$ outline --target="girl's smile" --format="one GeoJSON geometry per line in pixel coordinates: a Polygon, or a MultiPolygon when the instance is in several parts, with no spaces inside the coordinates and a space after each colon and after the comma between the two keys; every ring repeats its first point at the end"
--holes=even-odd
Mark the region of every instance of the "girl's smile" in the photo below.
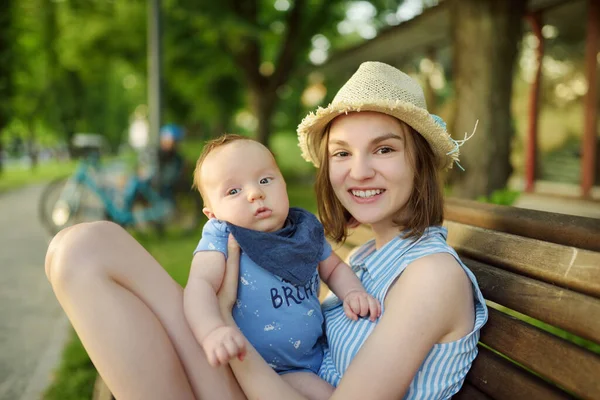
{"type": "Polygon", "coordinates": [[[384,195],[386,189],[377,189],[371,188],[365,189],[353,188],[348,190],[348,192],[351,196],[354,201],[360,204],[368,204],[376,202],[384,195]]]}

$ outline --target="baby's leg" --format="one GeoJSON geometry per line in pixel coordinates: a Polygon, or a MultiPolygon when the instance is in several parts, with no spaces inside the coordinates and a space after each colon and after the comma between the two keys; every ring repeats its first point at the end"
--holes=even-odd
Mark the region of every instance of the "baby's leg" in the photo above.
{"type": "Polygon", "coordinates": [[[57,297],[96,367],[117,399],[240,399],[245,398],[228,367],[214,368],[210,367],[184,316],[183,305],[183,290],[166,272],[149,253],[119,226],[105,221],[74,226],[58,234],[50,244],[46,259],[46,273],[57,297]]]}
{"type": "Polygon", "coordinates": [[[294,372],[281,375],[279,375],[297,391],[306,397],[311,400],[325,400],[330,398],[334,391],[334,387],[313,373],[307,372],[294,372]]]}

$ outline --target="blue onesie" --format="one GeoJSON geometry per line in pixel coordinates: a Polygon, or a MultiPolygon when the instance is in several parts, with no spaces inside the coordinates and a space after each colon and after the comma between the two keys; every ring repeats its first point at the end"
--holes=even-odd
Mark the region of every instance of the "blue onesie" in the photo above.
{"type": "MultiPolygon", "coordinates": [[[[303,210],[291,208],[289,213],[303,213],[298,225],[309,225],[310,230],[289,229],[271,233],[257,232],[262,237],[257,241],[247,241],[244,237],[245,232],[255,232],[236,227],[219,220],[211,219],[204,226],[201,239],[194,253],[201,251],[219,251],[227,257],[227,241],[229,233],[233,232],[242,249],[240,264],[240,274],[237,300],[233,310],[233,318],[243,333],[270,366],[278,373],[305,371],[318,373],[323,357],[322,337],[324,320],[318,297],[319,283],[317,263],[329,257],[332,251],[323,234],[323,229],[315,216],[303,210]],[[304,267],[309,273],[301,284],[292,284],[293,278],[285,279],[273,273],[274,268],[284,267],[293,270],[298,267],[291,265],[301,257],[295,256],[290,259],[290,255],[303,249],[305,253],[310,253],[313,248],[320,252],[314,262],[304,267]],[[268,270],[256,264],[250,257],[248,253],[255,259],[261,259],[261,254],[267,254],[277,265],[268,270]],[[296,246],[295,237],[301,242],[301,246],[296,246]],[[257,251],[262,246],[271,247],[257,251]]],[[[290,216],[285,226],[290,227],[290,216]]],[[[263,257],[263,263],[271,262],[263,257]]]]}

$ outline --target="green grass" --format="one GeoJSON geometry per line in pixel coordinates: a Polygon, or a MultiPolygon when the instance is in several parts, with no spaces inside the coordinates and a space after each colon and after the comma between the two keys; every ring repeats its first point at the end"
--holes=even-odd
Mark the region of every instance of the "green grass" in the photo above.
{"type": "MultiPolygon", "coordinates": [[[[93,389],[93,385],[96,378],[96,371],[80,341],[74,332],[63,352],[62,359],[54,375],[54,379],[50,387],[45,391],[44,400],[90,400],[93,389]]],[[[201,236],[201,229],[196,232],[184,236],[174,232],[167,232],[166,237],[162,238],[153,234],[141,235],[136,235],[136,239],[152,254],[171,276],[176,281],[183,286],[187,281],[192,254],[201,236]]],[[[293,184],[288,184],[288,189],[291,205],[303,207],[312,211],[316,211],[316,202],[312,185],[308,184],[293,184]]]]}
{"type": "Polygon", "coordinates": [[[63,351],[62,360],[54,375],[55,377],[52,384],[45,393],[43,398],[47,400],[88,400],[92,398],[93,387],[96,376],[96,371],[80,341],[73,330],[69,342],[63,351]]]}
{"type": "Polygon", "coordinates": [[[507,189],[503,189],[494,191],[489,197],[483,196],[478,196],[477,201],[481,202],[494,204],[498,205],[511,206],[516,202],[521,193],[518,191],[507,189]]]}
{"type": "Polygon", "coordinates": [[[16,189],[28,185],[46,182],[58,177],[70,175],[74,170],[76,163],[75,161],[63,162],[52,161],[39,165],[35,169],[23,168],[13,168],[4,170],[2,174],[0,174],[0,192],[16,189]]]}

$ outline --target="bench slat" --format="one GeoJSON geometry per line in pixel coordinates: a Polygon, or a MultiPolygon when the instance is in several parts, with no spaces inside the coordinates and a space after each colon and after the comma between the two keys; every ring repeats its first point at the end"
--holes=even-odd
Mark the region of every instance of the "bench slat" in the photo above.
{"type": "Polygon", "coordinates": [[[446,220],[453,221],[540,240],[600,252],[600,224],[597,219],[504,206],[487,204],[469,200],[448,198],[445,202],[445,214],[446,220]]]}
{"type": "Polygon", "coordinates": [[[493,399],[469,383],[465,382],[460,390],[457,394],[452,397],[452,399],[457,400],[493,400],[493,399]]]}
{"type": "Polygon", "coordinates": [[[448,243],[460,254],[493,265],[498,266],[550,283],[600,298],[600,253],[560,245],[489,230],[453,222],[445,222],[449,232],[448,243]]]}
{"type": "Polygon", "coordinates": [[[480,287],[485,298],[499,304],[552,325],[558,327],[600,344],[600,317],[600,301],[592,297],[522,276],[463,257],[465,263],[476,276],[480,287]]]}
{"type": "Polygon", "coordinates": [[[600,356],[510,316],[490,308],[489,320],[482,330],[480,341],[505,355],[511,359],[536,372],[553,382],[582,397],[591,399],[600,397],[600,380],[597,375],[600,370],[600,356]]]}
{"type": "Polygon", "coordinates": [[[542,399],[547,400],[570,399],[571,397],[561,390],[547,383],[541,379],[519,367],[507,360],[495,354],[486,348],[480,347],[478,357],[476,358],[470,371],[467,375],[467,381],[476,387],[481,391],[498,400],[519,400],[542,399]]]}

